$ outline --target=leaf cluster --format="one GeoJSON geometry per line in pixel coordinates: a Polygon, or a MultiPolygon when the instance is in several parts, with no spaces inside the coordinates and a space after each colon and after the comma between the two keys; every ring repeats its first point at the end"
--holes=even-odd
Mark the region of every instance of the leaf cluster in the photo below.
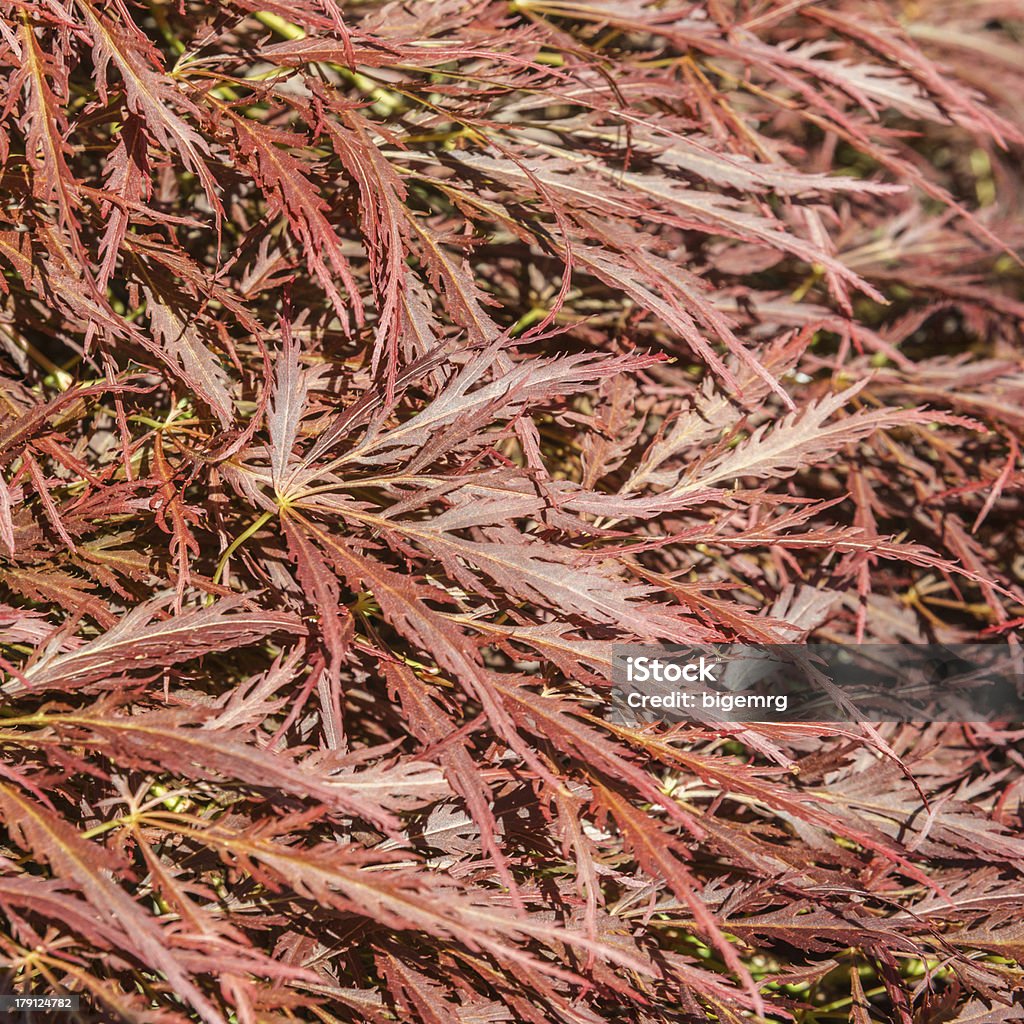
{"type": "Polygon", "coordinates": [[[1012,725],[643,727],[623,725],[606,712],[613,642],[1016,642],[1024,616],[1020,450],[1024,416],[1021,177],[1024,19],[1014,3],[739,0],[436,0],[419,2],[16,0],[0,3],[0,527],[0,951],[12,992],[74,991],[102,1020],[457,1024],[634,1021],[956,1024],[1019,1020],[1024,954],[1019,732],[1012,725]]]}

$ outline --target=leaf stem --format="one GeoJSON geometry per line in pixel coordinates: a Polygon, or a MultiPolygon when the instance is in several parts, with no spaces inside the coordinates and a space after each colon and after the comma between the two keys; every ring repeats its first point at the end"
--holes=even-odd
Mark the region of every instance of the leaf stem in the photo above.
{"type": "Polygon", "coordinates": [[[239,534],[223,553],[217,565],[213,579],[214,584],[218,584],[225,568],[227,561],[234,552],[247,540],[272,518],[275,513],[271,511],[266,511],[259,516],[246,530],[239,534]]]}
{"type": "MultiPolygon", "coordinates": [[[[327,66],[374,102],[374,107],[380,116],[388,116],[394,113],[400,105],[399,95],[378,85],[371,79],[358,71],[330,62],[327,66]]],[[[299,26],[271,12],[255,12],[254,16],[260,23],[288,40],[294,41],[306,38],[306,32],[299,26]]]]}
{"type": "Polygon", "coordinates": [[[302,28],[278,15],[267,11],[254,12],[254,17],[263,25],[285,38],[292,41],[304,38],[306,34],[302,28]]]}

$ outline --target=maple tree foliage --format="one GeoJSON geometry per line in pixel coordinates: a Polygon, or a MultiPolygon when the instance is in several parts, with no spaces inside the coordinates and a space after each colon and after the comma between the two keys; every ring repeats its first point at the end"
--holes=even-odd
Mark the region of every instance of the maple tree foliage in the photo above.
{"type": "Polygon", "coordinates": [[[21,0],[0,3],[0,174],[0,954],[9,991],[76,993],[102,1020],[422,1022],[973,1022],[1022,1020],[1022,735],[1013,725],[627,726],[607,714],[612,642],[1015,641],[1024,618],[1020,449],[1024,418],[1021,178],[1024,15],[1016,3],[872,0],[437,0],[433,2],[21,0]]]}

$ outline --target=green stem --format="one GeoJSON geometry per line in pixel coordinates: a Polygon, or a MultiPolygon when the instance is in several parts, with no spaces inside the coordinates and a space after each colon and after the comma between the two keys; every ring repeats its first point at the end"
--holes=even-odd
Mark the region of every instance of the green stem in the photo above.
{"type": "Polygon", "coordinates": [[[306,34],[302,28],[273,13],[264,11],[265,12],[255,12],[254,16],[261,24],[289,40],[296,40],[304,38],[306,34]]]}
{"type": "MultiPolygon", "coordinates": [[[[373,101],[376,111],[383,116],[387,116],[395,112],[401,104],[396,94],[378,86],[368,77],[358,72],[331,62],[328,66],[366,96],[373,101]]],[[[306,34],[301,27],[271,12],[255,12],[254,17],[263,25],[286,39],[293,41],[305,38],[306,34]]]]}
{"type": "Polygon", "coordinates": [[[257,519],[230,544],[219,560],[213,579],[214,584],[218,584],[229,558],[238,548],[272,518],[275,513],[271,511],[265,511],[257,519]]]}

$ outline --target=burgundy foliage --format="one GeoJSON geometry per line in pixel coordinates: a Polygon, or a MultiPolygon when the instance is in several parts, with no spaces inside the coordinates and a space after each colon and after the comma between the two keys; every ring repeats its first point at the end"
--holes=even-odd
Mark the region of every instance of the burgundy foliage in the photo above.
{"type": "Polygon", "coordinates": [[[1021,733],[997,726],[621,726],[606,714],[612,641],[1013,641],[1023,620],[1020,450],[1024,416],[1021,178],[1024,15],[1005,0],[664,0],[438,0],[434,2],[19,0],[1,3],[0,425],[0,950],[10,991],[75,991],[100,1020],[455,1024],[738,1021],[934,1024],[1022,1020],[1024,880],[1021,733]]]}

